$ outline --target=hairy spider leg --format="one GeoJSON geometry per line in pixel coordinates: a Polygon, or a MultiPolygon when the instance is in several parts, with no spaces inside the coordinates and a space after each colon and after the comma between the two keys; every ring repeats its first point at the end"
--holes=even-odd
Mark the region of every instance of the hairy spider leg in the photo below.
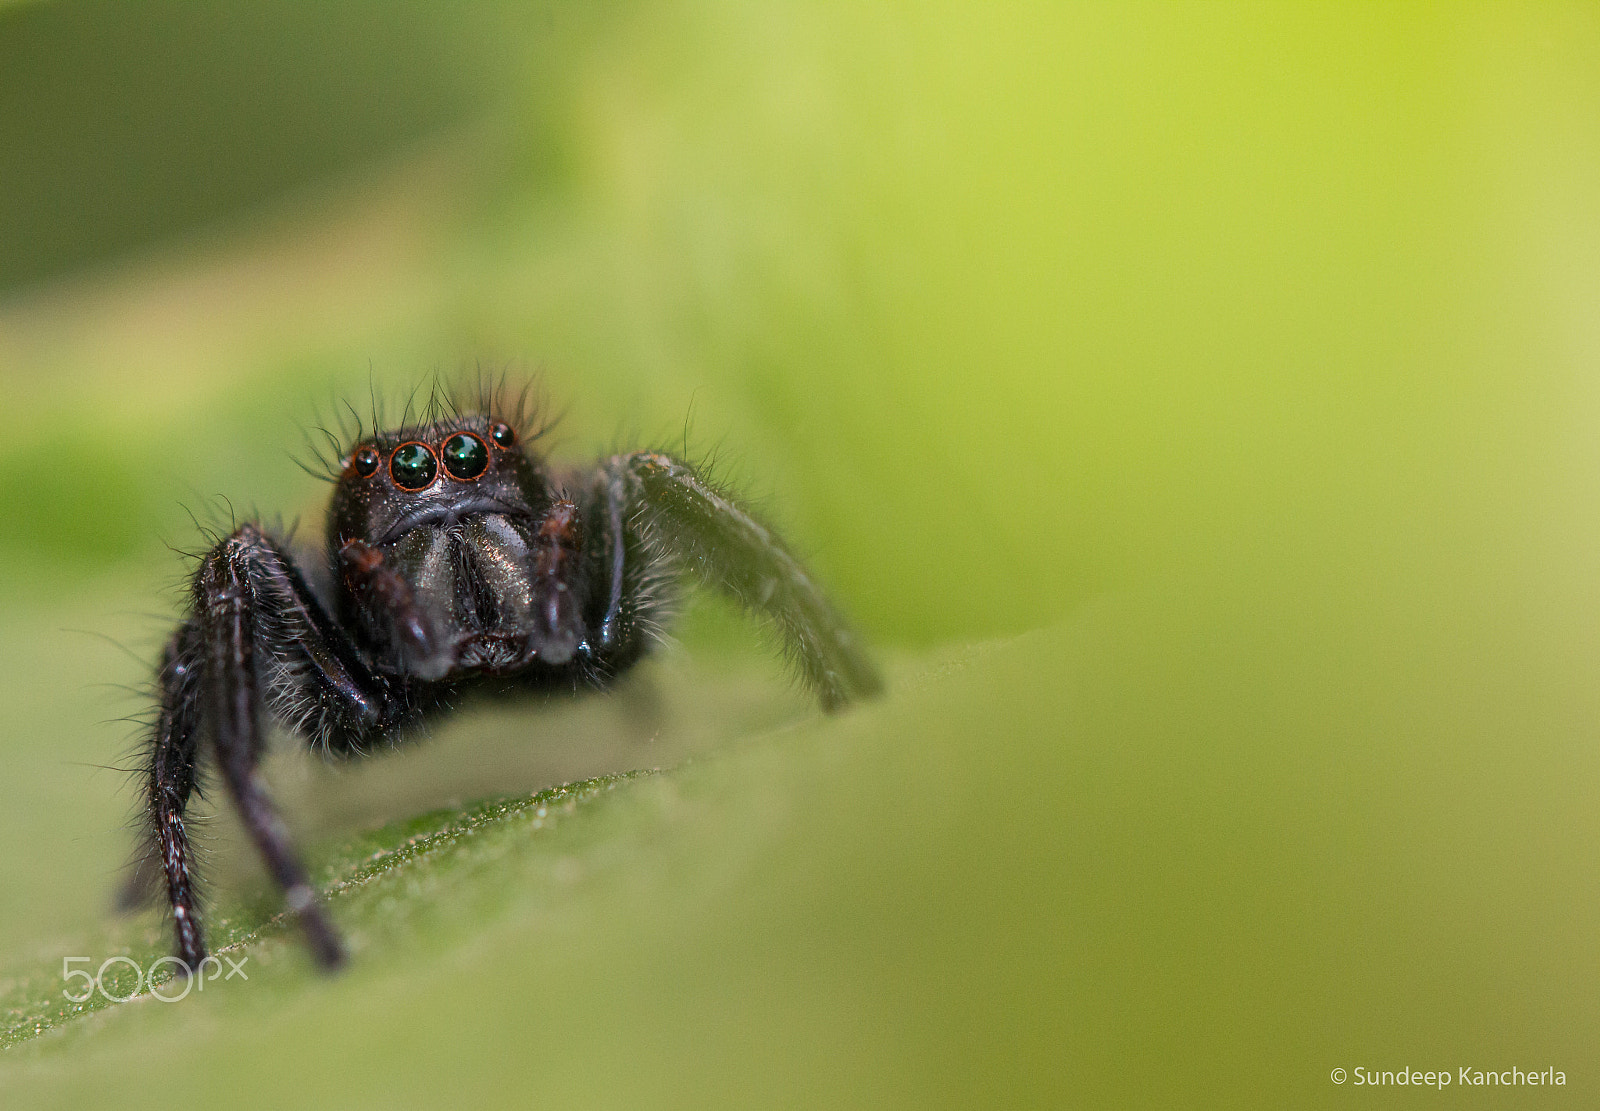
{"type": "Polygon", "coordinates": [[[184,823],[184,813],[196,782],[202,646],[197,625],[190,621],[181,627],[165,647],[159,672],[160,700],[148,776],[147,800],[158,861],[174,917],[178,955],[189,969],[197,969],[206,952],[192,873],[192,855],[184,823]]]}
{"type": "Polygon", "coordinates": [[[658,453],[642,452],[610,459],[607,471],[623,477],[630,488],[630,513],[648,548],[687,567],[701,582],[731,596],[747,610],[765,617],[776,627],[806,686],[816,692],[824,709],[832,711],[853,700],[880,693],[883,682],[850,629],[775,533],[687,464],[658,453]]]}
{"type": "Polygon", "coordinates": [[[257,684],[265,677],[272,711],[294,731],[341,748],[356,747],[363,736],[392,728],[412,711],[402,698],[364,666],[354,648],[327,616],[284,551],[252,524],[245,524],[204,559],[194,581],[195,615],[174,638],[162,673],[163,699],[151,756],[150,798],[158,855],[163,863],[181,958],[193,969],[206,954],[192,877],[192,862],[181,818],[194,783],[201,719],[209,726],[219,769],[247,830],[309,938],[315,958],[327,968],[342,961],[341,944],[314,899],[314,893],[258,773],[262,696],[257,684]]]}
{"type": "Polygon", "coordinates": [[[243,550],[227,550],[220,559],[208,560],[200,581],[207,601],[204,613],[208,667],[214,676],[212,705],[219,768],[246,828],[306,934],[316,960],[325,967],[335,967],[343,960],[342,946],[317,904],[305,869],[294,854],[287,831],[273,807],[258,771],[260,745],[254,653],[255,635],[250,573],[261,569],[242,544],[243,550]]]}

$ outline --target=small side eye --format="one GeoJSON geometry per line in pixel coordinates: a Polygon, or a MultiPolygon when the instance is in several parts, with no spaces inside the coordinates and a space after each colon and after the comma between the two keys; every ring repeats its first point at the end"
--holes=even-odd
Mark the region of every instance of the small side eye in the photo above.
{"type": "Polygon", "coordinates": [[[390,458],[389,470],[394,483],[402,489],[410,491],[420,490],[431,484],[437,475],[437,465],[433,452],[426,444],[419,442],[408,442],[397,447],[390,458]]]}
{"type": "Polygon", "coordinates": [[[379,454],[372,447],[362,447],[351,456],[351,466],[358,475],[364,478],[369,477],[376,473],[381,461],[379,454]]]}
{"type": "Polygon", "coordinates": [[[514,446],[517,441],[516,434],[513,428],[504,422],[494,422],[490,427],[490,438],[501,448],[508,449],[514,446]]]}
{"type": "Polygon", "coordinates": [[[488,464],[488,449],[481,439],[469,433],[459,432],[446,439],[441,448],[441,455],[446,471],[454,478],[461,481],[473,481],[485,472],[488,464]]]}

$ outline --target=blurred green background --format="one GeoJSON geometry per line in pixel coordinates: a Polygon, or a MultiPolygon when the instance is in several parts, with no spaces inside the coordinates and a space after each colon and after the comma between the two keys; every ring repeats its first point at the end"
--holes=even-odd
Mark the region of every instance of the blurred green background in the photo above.
{"type": "Polygon", "coordinates": [[[1575,5],[763,4],[256,4],[42,0],[0,6],[0,396],[13,429],[0,443],[0,984],[3,1105],[495,1105],[1326,1106],[1417,1098],[1408,1087],[1353,1093],[1331,1069],[1562,1069],[1566,1087],[1492,1094],[1496,1105],[1592,1101],[1600,1023],[1600,437],[1600,11],[1575,5]],[[338,402],[482,364],[539,376],[563,419],[555,450],[567,459],[645,441],[712,453],[794,538],[885,657],[891,696],[840,718],[814,717],[754,633],[715,604],[692,611],[677,649],[614,698],[463,717],[426,747],[346,770],[281,755],[273,779],[357,949],[348,975],[315,977],[222,812],[209,830],[221,928],[247,943],[253,977],[171,1006],[147,1000],[73,1019],[58,997],[62,956],[164,952],[159,917],[109,917],[133,802],[137,689],[177,608],[195,523],[254,512],[317,524],[325,491],[289,458],[338,402]],[[544,817],[473,823],[473,801],[633,767],[666,767],[544,817]],[[360,867],[408,845],[436,846],[367,880],[360,867]]]}

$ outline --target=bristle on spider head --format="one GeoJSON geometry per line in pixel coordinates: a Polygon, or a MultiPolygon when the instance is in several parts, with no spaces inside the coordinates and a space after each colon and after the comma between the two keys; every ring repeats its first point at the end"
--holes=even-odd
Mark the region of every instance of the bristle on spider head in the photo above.
{"type": "Polygon", "coordinates": [[[317,420],[301,428],[303,448],[291,458],[303,470],[322,481],[338,482],[352,450],[363,443],[374,443],[382,450],[418,436],[424,431],[476,418],[489,418],[511,425],[518,443],[529,444],[545,436],[558,422],[560,414],[550,415],[536,373],[505,367],[496,370],[478,366],[448,375],[438,372],[420,378],[403,393],[387,393],[369,379],[367,415],[363,416],[347,399],[334,400],[317,420]],[[398,419],[389,419],[398,410],[398,419]]]}

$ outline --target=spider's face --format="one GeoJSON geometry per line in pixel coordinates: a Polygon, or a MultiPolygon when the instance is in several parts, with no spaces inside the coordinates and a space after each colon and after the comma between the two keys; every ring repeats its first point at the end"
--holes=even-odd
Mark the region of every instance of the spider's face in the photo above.
{"type": "Polygon", "coordinates": [[[426,527],[448,527],[477,514],[495,513],[514,518],[531,518],[544,510],[550,498],[537,466],[522,450],[514,427],[487,415],[466,417],[387,433],[359,443],[346,455],[330,508],[328,537],[335,550],[348,540],[360,540],[384,550],[412,531],[426,527]]]}
{"type": "Polygon", "coordinates": [[[361,638],[399,671],[430,681],[471,672],[514,673],[536,658],[555,665],[570,661],[582,638],[581,618],[566,580],[539,571],[572,573],[570,553],[578,537],[571,512],[551,514],[556,504],[541,470],[519,445],[513,426],[490,417],[471,416],[405,429],[358,444],[348,455],[330,507],[329,552],[345,570],[344,618],[361,631],[361,638]],[[373,591],[368,585],[380,566],[391,585],[373,591]]]}

